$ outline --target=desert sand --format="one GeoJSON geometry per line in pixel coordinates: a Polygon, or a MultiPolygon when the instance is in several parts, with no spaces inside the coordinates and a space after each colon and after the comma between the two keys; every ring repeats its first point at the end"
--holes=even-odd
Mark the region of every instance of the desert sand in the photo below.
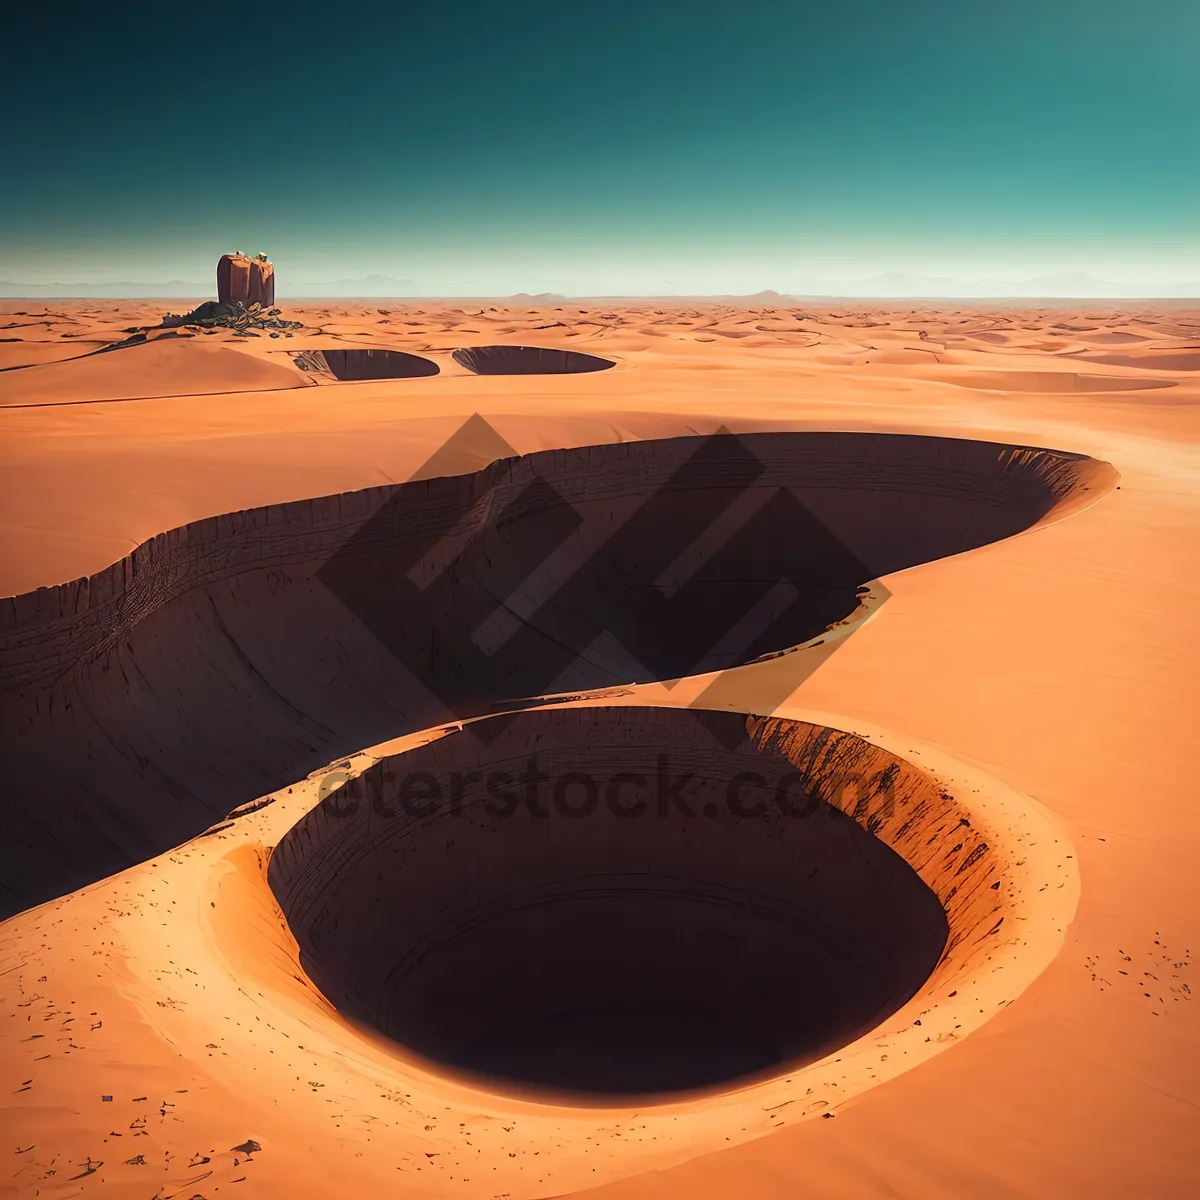
{"type": "Polygon", "coordinates": [[[1200,1019],[1194,1006],[1200,899],[1193,865],[1200,829],[1190,790],[1200,594],[1200,311],[1176,305],[989,308],[875,303],[750,310],[718,305],[312,304],[285,309],[306,327],[289,339],[151,329],[175,301],[0,304],[0,452],[3,456],[0,635],[6,764],[0,1035],[6,1092],[0,1189],[15,1196],[328,1196],[863,1197],[1166,1196],[1199,1190],[1200,1019]],[[715,708],[751,736],[738,752],[791,768],[828,803],[819,843],[767,828],[739,859],[730,827],[643,822],[636,838],[535,837],[477,822],[449,838],[438,814],[380,832],[364,816],[333,822],[330,806],[371,799],[396,763],[448,774],[480,762],[471,734],[395,696],[387,671],[306,596],[314,561],[382,506],[400,503],[391,537],[433,518],[458,490],[518,484],[530,463],[616,513],[665,459],[723,427],[754,439],[771,471],[793,474],[855,552],[828,610],[813,602],[794,629],[794,652],[744,665],[665,659],[650,678],[598,653],[596,674],[537,689],[536,657],[467,716],[515,695],[570,695],[517,719],[509,736],[610,777],[659,745],[715,762],[694,715],[715,708]],[[575,946],[572,973],[608,1003],[691,995],[733,1015],[726,1078],[669,1073],[632,1099],[496,1079],[459,1034],[550,1005],[537,951],[575,946]],[[603,916],[638,897],[613,885],[604,904],[563,879],[655,879],[663,926],[633,961],[603,916]],[[557,899],[502,929],[478,923],[516,885],[557,899]],[[466,931],[424,958],[406,1000],[386,972],[440,928],[466,931]],[[819,867],[878,862],[863,885],[809,884],[819,867]],[[747,1028],[785,1048],[787,1069],[755,1065],[747,1028]],[[734,921],[727,899],[754,892],[777,917],[734,921]],[[382,350],[436,364],[377,380],[382,350]],[[789,958],[827,954],[819,985],[789,973],[789,958]],[[696,934],[669,956],[651,953],[683,925],[696,934]],[[895,808],[873,807],[885,779],[895,808]]]}

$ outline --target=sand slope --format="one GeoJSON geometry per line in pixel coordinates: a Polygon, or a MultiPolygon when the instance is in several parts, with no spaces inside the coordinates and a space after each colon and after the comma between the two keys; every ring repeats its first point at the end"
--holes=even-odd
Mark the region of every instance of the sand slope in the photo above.
{"type": "Polygon", "coordinates": [[[178,395],[181,376],[186,379],[189,395],[303,387],[309,384],[302,374],[281,361],[268,362],[248,356],[227,345],[195,337],[167,335],[134,345],[116,345],[87,353],[85,357],[35,364],[0,375],[0,403],[7,405],[52,405],[127,400],[178,395]]]}

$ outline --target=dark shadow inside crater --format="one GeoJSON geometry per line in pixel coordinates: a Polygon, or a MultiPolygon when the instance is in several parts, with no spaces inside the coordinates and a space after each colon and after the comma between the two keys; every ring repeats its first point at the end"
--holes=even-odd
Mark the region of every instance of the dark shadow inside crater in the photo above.
{"type": "Polygon", "coordinates": [[[455,1065],[483,1076],[556,1091],[610,1094],[655,1094],[698,1089],[768,1072],[782,1061],[780,1048],[751,1028],[699,1006],[691,1008],[687,997],[677,997],[671,1005],[613,1004],[535,1015],[490,1030],[476,1041],[465,1045],[455,1065]]]}
{"type": "Polygon", "coordinates": [[[594,372],[608,369],[616,365],[613,360],[583,352],[562,349],[504,345],[459,348],[453,352],[453,358],[461,365],[479,375],[564,374],[594,372]]]}
{"type": "MultiPolygon", "coordinates": [[[[384,761],[331,796],[290,831],[273,853],[268,878],[295,935],[308,976],[343,1015],[452,1070],[517,1087],[573,1095],[644,1095],[717,1087],[813,1061],[877,1025],[919,990],[945,947],[949,927],[940,900],[903,859],[849,815],[823,801],[829,756],[809,755],[802,763],[713,734],[713,713],[651,708],[593,708],[526,712],[488,740],[460,733],[384,761]]],[[[716,719],[744,727],[746,718],[725,713],[716,719]]]]}
{"type": "Polygon", "coordinates": [[[437,363],[421,356],[401,351],[377,349],[339,349],[319,351],[333,377],[340,381],[354,381],[428,377],[437,375],[440,371],[437,363]]]}

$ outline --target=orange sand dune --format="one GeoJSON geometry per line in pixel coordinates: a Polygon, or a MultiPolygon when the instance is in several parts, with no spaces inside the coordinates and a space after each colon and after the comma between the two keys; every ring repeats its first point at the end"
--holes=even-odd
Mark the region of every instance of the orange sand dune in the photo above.
{"type": "Polygon", "coordinates": [[[1175,381],[1151,377],[1123,377],[1061,371],[994,371],[990,372],[964,372],[945,376],[946,381],[960,386],[1002,392],[1054,393],[1059,392],[1126,392],[1175,387],[1175,381]]]}
{"type": "Polygon", "coordinates": [[[7,405],[51,405],[170,396],[180,394],[224,393],[302,387],[308,382],[301,373],[279,363],[270,363],[238,352],[223,341],[167,336],[129,347],[119,346],[79,358],[33,365],[7,373],[0,388],[0,403],[7,405]],[[181,377],[185,378],[189,391],[179,392],[181,377]]]}
{"type": "Polygon", "coordinates": [[[1173,372],[1179,372],[1200,370],[1200,350],[1189,350],[1185,349],[1174,353],[1148,352],[1140,355],[1090,354],[1081,357],[1086,357],[1087,361],[1123,367],[1173,372]]]}
{"type": "MultiPolygon", "coordinates": [[[[156,855],[103,880],[99,839],[82,838],[70,857],[96,881],[64,897],[53,819],[22,856],[46,902],[3,922],[0,1022],[11,1150],[0,1186],[16,1196],[488,1196],[663,1200],[669,1197],[1154,1197],[1200,1191],[1194,1150],[1200,1074],[1198,850],[1200,823],[1190,790],[1200,594],[1194,543],[1200,508],[1200,375],[1155,361],[1200,327],[1187,308],[1009,310],[885,304],[750,310],[662,301],[647,306],[307,305],[284,314],[307,325],[292,343],[183,338],[0,373],[0,402],[14,404],[19,379],[57,371],[48,406],[3,409],[0,591],[31,596],[0,604],[8,816],[76,812],[119,842],[134,805],[149,829],[203,779],[210,828],[128,837],[125,862],[156,855]],[[656,451],[613,444],[706,436],[722,426],[737,432],[915,435],[886,482],[876,458],[854,501],[884,535],[866,561],[880,574],[862,605],[789,653],[668,684],[617,670],[599,691],[519,715],[502,738],[386,712],[394,697],[378,680],[338,698],[356,648],[309,636],[260,655],[274,615],[296,605],[287,553],[252,513],[195,527],[209,592],[129,552],[161,533],[242,509],[309,514],[294,536],[341,517],[303,499],[413,483],[431,495],[512,452],[555,451],[561,464],[656,451]],[[459,790],[459,810],[385,820],[394,780],[413,767],[454,787],[493,755],[523,755],[527,738],[609,786],[668,747],[717,778],[728,753],[793,771],[825,822],[737,824],[712,794],[683,822],[562,823],[500,824],[459,790]],[[406,351],[438,361],[436,377],[313,382],[287,355],[339,347],[406,351]],[[588,374],[476,375],[453,364],[454,349],[499,344],[593,353],[618,365],[588,374]],[[574,1031],[543,1006],[573,979],[627,1018],[574,1031]],[[1011,501],[1043,473],[1047,446],[1071,465],[1069,484],[1018,519],[1011,501]],[[954,496],[983,496],[970,454],[1006,463],[990,502],[962,509],[954,496]],[[1086,346],[1132,345],[1125,334],[1154,339],[1100,375],[1086,346]],[[282,735],[297,749],[257,791],[250,776],[282,735]],[[941,501],[911,520],[898,500],[908,476],[941,501]],[[237,695],[188,708],[182,698],[207,677],[237,695]],[[654,885],[641,937],[627,916],[631,888],[654,885]],[[54,403],[100,385],[142,403],[54,403]],[[127,562],[87,597],[62,585],[127,562]],[[750,738],[733,751],[704,741],[735,726],[750,738]],[[896,531],[938,531],[943,543],[913,548],[896,531]],[[816,985],[787,973],[824,954],[816,985]],[[204,371],[237,389],[194,395],[204,371]],[[618,1071],[616,1094],[578,1072],[618,1071]],[[515,998],[528,1021],[501,1020],[515,998]],[[702,707],[727,724],[694,724],[702,707]]],[[[39,347],[114,341],[162,316],[156,305],[0,303],[5,332],[39,347]]],[[[824,453],[829,504],[853,473],[824,453]]],[[[769,571],[788,540],[758,538],[769,571]]],[[[575,468],[561,478],[586,491],[597,477],[575,468]]]]}
{"type": "Polygon", "coordinates": [[[1151,340],[1144,335],[1125,331],[1109,331],[1090,334],[1086,340],[1091,343],[1102,345],[1125,345],[1151,340]]]}
{"type": "Polygon", "coordinates": [[[91,343],[80,341],[29,341],[0,339],[0,371],[66,360],[99,348],[110,343],[106,342],[91,343]]]}

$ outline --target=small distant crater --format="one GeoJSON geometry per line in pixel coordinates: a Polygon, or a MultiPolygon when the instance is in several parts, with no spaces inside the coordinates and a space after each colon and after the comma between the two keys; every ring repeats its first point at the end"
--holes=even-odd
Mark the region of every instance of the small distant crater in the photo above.
{"type": "Polygon", "coordinates": [[[440,373],[437,363],[421,356],[401,351],[378,349],[331,350],[309,351],[295,357],[294,362],[300,369],[313,374],[326,376],[341,382],[356,381],[430,377],[440,373]]]}
{"type": "Polygon", "coordinates": [[[519,346],[496,345],[464,348],[453,351],[453,358],[460,365],[478,375],[566,374],[595,372],[609,369],[615,366],[615,361],[583,352],[560,349],[519,346]]]}

